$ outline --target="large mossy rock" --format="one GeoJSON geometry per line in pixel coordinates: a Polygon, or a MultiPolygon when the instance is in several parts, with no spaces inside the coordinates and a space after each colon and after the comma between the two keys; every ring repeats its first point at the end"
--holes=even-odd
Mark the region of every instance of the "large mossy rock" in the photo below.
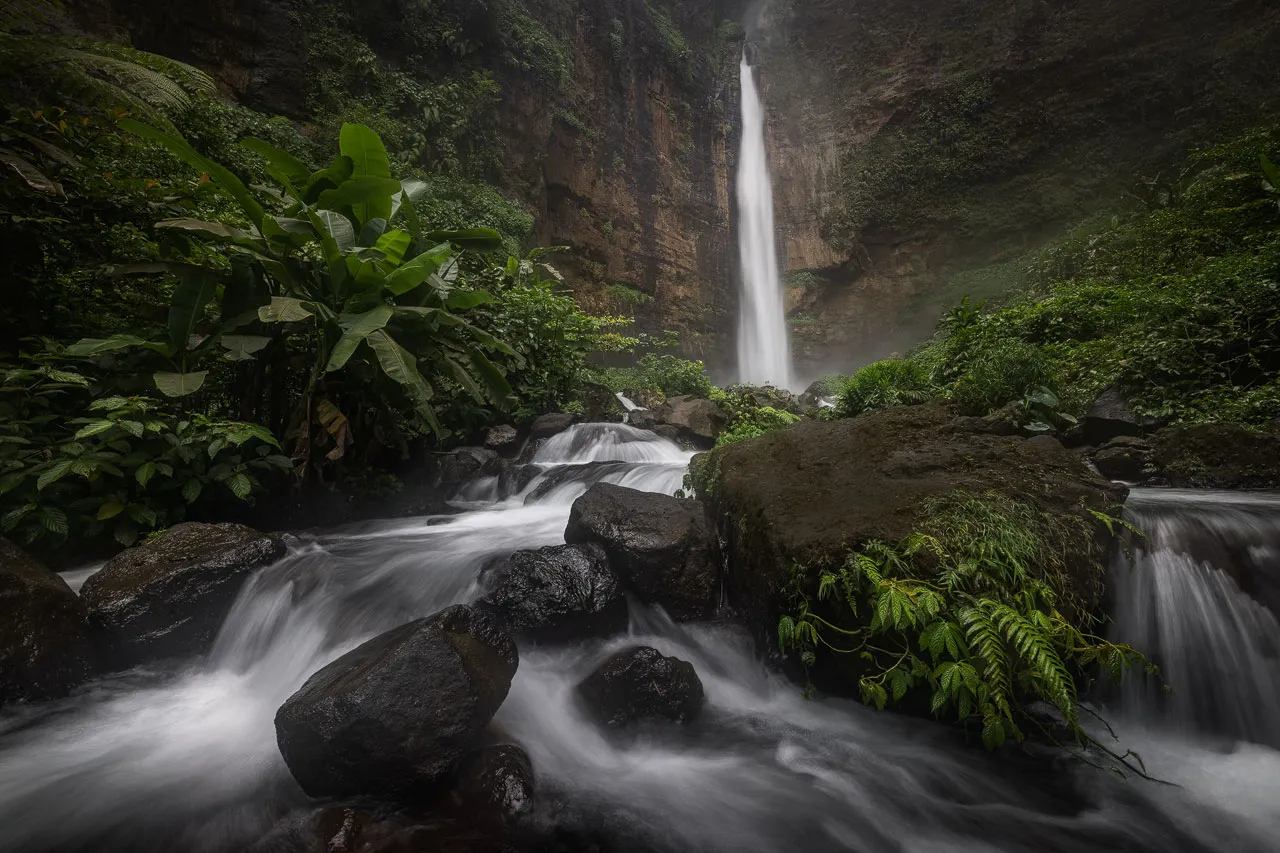
{"type": "Polygon", "coordinates": [[[154,540],[122,552],[86,581],[80,592],[93,625],[106,631],[113,642],[112,663],[121,668],[167,657],[191,657],[207,653],[243,585],[255,570],[279,559],[287,550],[281,539],[238,524],[185,523],[174,526],[154,540]]]}
{"type": "Polygon", "coordinates": [[[627,624],[627,605],[621,583],[611,568],[603,548],[597,544],[554,546],[514,553],[495,569],[489,581],[491,591],[482,604],[498,613],[508,631],[542,643],[566,642],[623,631],[627,624]]]}
{"type": "Polygon", "coordinates": [[[1219,489],[1280,489],[1280,435],[1256,432],[1234,424],[1200,424],[1172,427],[1162,430],[1153,437],[1151,462],[1169,484],[1176,487],[1219,489]]]}
{"type": "Polygon", "coordinates": [[[0,705],[19,700],[39,700],[60,697],[87,678],[94,670],[95,656],[85,606],[61,577],[5,539],[0,538],[0,705]]]}
{"type": "Polygon", "coordinates": [[[320,670],[280,707],[275,718],[278,745],[289,769],[306,793],[315,796],[398,795],[428,790],[451,776],[461,759],[471,751],[506,697],[519,660],[514,642],[491,617],[475,608],[459,605],[394,629],[370,640],[320,670]]]}
{"type": "MultiPolygon", "coordinates": [[[[761,637],[771,635],[788,604],[786,590],[792,580],[807,590],[815,589],[818,566],[842,562],[849,551],[873,539],[895,544],[917,530],[924,500],[961,489],[978,495],[991,492],[1031,505],[1042,513],[1082,515],[1085,504],[1097,510],[1113,510],[1127,496],[1127,490],[1098,477],[1076,456],[1052,438],[994,435],[955,415],[943,400],[920,406],[893,408],[839,421],[805,421],[787,429],[723,447],[694,459],[693,471],[699,495],[707,503],[727,552],[727,588],[730,599],[761,637]]],[[[1100,524],[1074,525],[1086,542],[1049,542],[1056,552],[1070,555],[1067,568],[1078,600],[1090,610],[1099,604],[1103,591],[1098,565],[1111,541],[1100,524]]]]}
{"type": "Polygon", "coordinates": [[[665,656],[652,647],[637,647],[622,651],[609,658],[578,686],[578,692],[592,716],[602,725],[616,729],[641,721],[666,721],[682,724],[690,722],[700,713],[705,699],[704,688],[692,664],[678,658],[665,656]]]}
{"type": "Polygon", "coordinates": [[[661,605],[676,620],[704,619],[712,613],[719,581],[716,545],[701,503],[599,482],[573,504],[565,536],[569,544],[597,544],[603,547],[611,565],[627,587],[646,603],[661,605]]]}

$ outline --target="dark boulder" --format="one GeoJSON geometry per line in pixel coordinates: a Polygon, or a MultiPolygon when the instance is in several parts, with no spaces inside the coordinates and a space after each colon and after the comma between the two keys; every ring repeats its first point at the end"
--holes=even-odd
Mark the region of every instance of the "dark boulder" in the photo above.
{"type": "Polygon", "coordinates": [[[549,438],[570,428],[576,421],[576,416],[568,413],[551,413],[542,415],[535,419],[530,427],[530,438],[536,440],[549,438]]]}
{"type": "Polygon", "coordinates": [[[1080,420],[1078,432],[1086,444],[1099,445],[1119,436],[1134,436],[1141,435],[1146,427],[1143,420],[1133,412],[1123,394],[1114,387],[1104,391],[1089,408],[1084,417],[1080,420]]]}
{"type": "Polygon", "coordinates": [[[719,577],[715,543],[701,503],[598,482],[573,504],[566,533],[566,541],[571,544],[601,544],[613,568],[631,591],[646,602],[663,606],[675,619],[686,620],[708,617],[713,610],[719,577]]]}
{"type": "Polygon", "coordinates": [[[532,810],[535,791],[535,778],[532,764],[527,754],[518,746],[506,744],[482,748],[465,759],[458,774],[454,795],[465,815],[473,821],[484,823],[492,820],[509,821],[527,814],[532,810]]]}
{"type": "Polygon", "coordinates": [[[496,451],[488,448],[462,447],[437,455],[437,484],[441,486],[457,486],[480,477],[500,475],[507,467],[506,463],[496,451]]]}
{"type": "Polygon", "coordinates": [[[625,595],[618,578],[611,569],[603,548],[596,544],[546,547],[512,554],[493,574],[490,583],[492,590],[483,603],[499,614],[508,630],[537,642],[562,642],[619,632],[626,628],[627,614],[625,595]]]}
{"type": "Polygon", "coordinates": [[[80,591],[92,624],[108,632],[113,642],[113,664],[125,667],[166,657],[191,657],[207,653],[243,585],[255,570],[282,558],[286,549],[281,539],[238,524],[185,523],[174,526],[151,541],[118,554],[99,571],[88,578],[80,591]]]}
{"type": "Polygon", "coordinates": [[[594,718],[604,726],[621,727],[640,721],[665,720],[677,723],[688,723],[698,715],[704,702],[703,686],[692,664],[677,658],[664,656],[655,649],[648,647],[637,647],[620,652],[610,658],[578,686],[579,695],[594,718]]]}
{"type": "Polygon", "coordinates": [[[920,405],[887,409],[837,421],[803,421],[787,429],[722,447],[696,459],[691,467],[699,495],[707,502],[726,550],[726,586],[729,598],[762,642],[775,634],[778,620],[788,606],[786,591],[790,583],[816,584],[816,567],[845,559],[849,550],[869,541],[898,542],[917,530],[922,502],[961,489],[977,495],[993,492],[1056,516],[1072,516],[1085,524],[1062,524],[1063,530],[1080,530],[1081,541],[1050,542],[1056,552],[1070,555],[1067,566],[1076,599],[1090,611],[1100,604],[1104,586],[1098,566],[1111,542],[1110,535],[1086,515],[1083,505],[1106,512],[1124,501],[1128,491],[1097,476],[1073,453],[1052,439],[1031,439],[973,431],[969,419],[958,420],[945,400],[920,405]],[[809,577],[797,578],[794,567],[808,567],[809,577]]]}
{"type": "Polygon", "coordinates": [[[636,427],[657,432],[665,429],[664,437],[674,437],[685,440],[704,448],[710,448],[727,426],[728,419],[724,411],[712,400],[686,395],[669,398],[662,404],[651,410],[638,410],[630,413],[629,422],[636,427]]]}
{"type": "Polygon", "coordinates": [[[1091,454],[1090,460],[1102,475],[1110,479],[1134,483],[1144,481],[1147,477],[1153,450],[1150,442],[1141,438],[1130,436],[1120,436],[1107,442],[1091,454]]]}
{"type": "Polygon", "coordinates": [[[1212,423],[1169,427],[1152,436],[1152,464],[1169,484],[1176,487],[1219,489],[1280,489],[1280,435],[1254,431],[1238,425],[1212,423]]]}
{"type": "Polygon", "coordinates": [[[407,624],[372,639],[320,670],[280,707],[275,718],[277,740],[286,764],[305,792],[313,796],[407,794],[430,788],[448,778],[471,750],[506,697],[518,663],[516,646],[492,618],[474,608],[460,605],[407,624]]]}
{"type": "Polygon", "coordinates": [[[621,422],[626,412],[622,404],[612,390],[601,384],[588,382],[581,385],[579,393],[583,406],[583,415],[581,420],[586,423],[599,422],[621,422]]]}
{"type": "Polygon", "coordinates": [[[60,697],[88,678],[94,668],[95,658],[85,606],[63,579],[4,538],[0,538],[0,705],[19,700],[40,700],[60,697]]]}

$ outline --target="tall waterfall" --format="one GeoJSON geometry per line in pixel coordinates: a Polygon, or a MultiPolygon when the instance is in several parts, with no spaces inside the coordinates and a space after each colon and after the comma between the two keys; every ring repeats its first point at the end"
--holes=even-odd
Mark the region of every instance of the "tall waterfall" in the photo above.
{"type": "Polygon", "coordinates": [[[772,187],[765,144],[764,111],[752,68],[744,51],[740,67],[743,131],[737,179],[737,194],[739,217],[739,246],[742,281],[738,343],[739,381],[757,385],[770,383],[787,389],[791,382],[791,358],[775,241],[772,187]]]}

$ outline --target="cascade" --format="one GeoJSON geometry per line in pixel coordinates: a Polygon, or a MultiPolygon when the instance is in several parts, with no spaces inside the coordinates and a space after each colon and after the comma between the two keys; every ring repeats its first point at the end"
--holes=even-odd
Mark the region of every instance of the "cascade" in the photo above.
{"type": "Polygon", "coordinates": [[[1280,620],[1260,600],[1280,601],[1280,495],[1134,489],[1127,506],[1136,525],[1145,535],[1132,546],[1132,559],[1120,556],[1112,572],[1113,638],[1139,648],[1160,666],[1162,679],[1135,677],[1125,681],[1119,703],[1123,712],[1186,734],[1198,733],[1280,746],[1280,620]],[[1270,588],[1248,590],[1260,580],[1270,588]]]}
{"type": "Polygon", "coordinates": [[[775,240],[773,194],[765,138],[765,115],[753,69],[744,50],[740,67],[742,111],[742,141],[737,175],[738,233],[742,285],[738,338],[738,381],[756,385],[770,384],[788,389],[792,380],[792,363],[775,240]]]}

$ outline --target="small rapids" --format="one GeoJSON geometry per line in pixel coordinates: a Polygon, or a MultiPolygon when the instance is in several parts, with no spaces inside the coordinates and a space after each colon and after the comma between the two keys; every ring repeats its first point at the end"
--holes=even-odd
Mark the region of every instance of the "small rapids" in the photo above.
{"type": "MultiPolygon", "coordinates": [[[[1055,765],[1037,758],[989,756],[948,728],[838,700],[812,701],[761,664],[748,637],[728,623],[675,625],[662,612],[633,605],[630,635],[560,648],[522,648],[519,670],[495,724],[529,751],[538,777],[539,805],[533,821],[606,838],[608,850],[667,853],[821,851],[956,853],[1003,851],[1275,851],[1280,822],[1278,753],[1262,744],[1145,724],[1146,708],[1121,708],[1120,736],[1140,747],[1150,772],[1182,788],[1124,779],[1078,764],[1055,765]],[[703,715],[688,728],[654,726],[617,737],[589,723],[575,700],[574,685],[614,650],[644,643],[694,663],[709,700],[703,715]]],[[[276,849],[254,845],[278,825],[314,810],[290,777],[276,747],[273,719],[277,707],[319,667],[378,632],[481,594],[482,572],[495,556],[561,542],[572,501],[598,479],[669,493],[679,488],[690,454],[651,434],[622,425],[581,425],[546,442],[534,456],[535,476],[516,491],[491,482],[492,499],[466,496],[470,510],[460,515],[370,523],[296,535],[284,560],[259,572],[244,589],[207,660],[135,671],[95,681],[66,701],[0,711],[0,852],[99,851],[225,853],[276,849]]]]}

